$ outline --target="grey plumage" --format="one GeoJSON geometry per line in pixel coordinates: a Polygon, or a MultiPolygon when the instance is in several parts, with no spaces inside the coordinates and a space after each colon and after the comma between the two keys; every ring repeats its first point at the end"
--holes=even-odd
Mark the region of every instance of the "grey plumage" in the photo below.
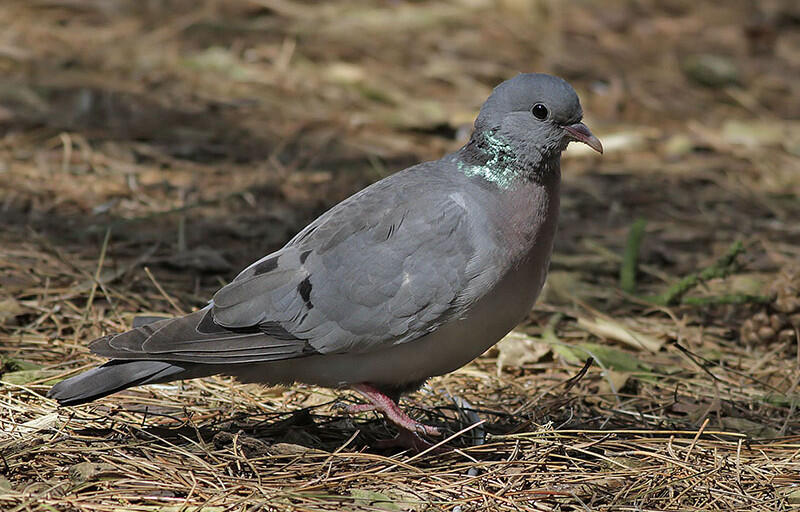
{"type": "Polygon", "coordinates": [[[145,360],[126,361],[113,360],[62,382],[69,382],[69,386],[60,386],[61,382],[53,387],[48,395],[52,398],[58,400],[61,405],[76,405],[92,401],[97,399],[133,386],[166,382],[176,380],[207,376],[216,373],[209,367],[201,367],[196,365],[145,360]]]}
{"type": "Polygon", "coordinates": [[[312,222],[281,249],[252,264],[218,292],[207,307],[183,317],[158,320],[117,335],[106,336],[91,343],[92,352],[111,359],[109,363],[55,385],[49,395],[63,404],[78,404],[135,385],[222,373],[233,375],[246,382],[276,383],[298,381],[334,387],[368,383],[390,395],[419,384],[430,376],[445,373],[466,364],[506,334],[528,313],[544,282],[557,221],[560,154],[570,140],[580,140],[601,151],[600,143],[580,121],[582,113],[576,93],[565,81],[545,74],[520,75],[498,86],[481,109],[471,141],[460,150],[437,161],[423,163],[397,173],[358,192],[312,222]],[[533,105],[544,104],[549,116],[541,120],[531,113],[533,105]]]}

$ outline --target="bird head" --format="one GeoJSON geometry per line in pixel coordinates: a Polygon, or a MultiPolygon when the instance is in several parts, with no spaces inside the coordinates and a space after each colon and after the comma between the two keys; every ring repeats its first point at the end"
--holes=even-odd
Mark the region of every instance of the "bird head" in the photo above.
{"type": "Polygon", "coordinates": [[[534,164],[540,161],[557,158],[570,142],[575,141],[586,144],[599,153],[603,152],[602,143],[582,121],[582,110],[579,99],[574,89],[563,79],[546,74],[529,73],[519,75],[498,85],[482,107],[475,124],[476,133],[489,133],[507,143],[516,154],[534,164]]]}

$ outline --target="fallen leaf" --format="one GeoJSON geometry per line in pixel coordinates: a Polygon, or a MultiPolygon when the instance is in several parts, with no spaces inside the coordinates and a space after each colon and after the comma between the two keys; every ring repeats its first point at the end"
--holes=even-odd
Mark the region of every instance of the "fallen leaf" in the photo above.
{"type": "Polygon", "coordinates": [[[659,351],[664,342],[663,340],[638,332],[610,318],[604,317],[589,318],[587,317],[578,317],[578,324],[589,332],[600,338],[606,338],[621,342],[636,349],[654,352],[659,351]]]}
{"type": "Polygon", "coordinates": [[[566,345],[554,345],[552,348],[554,354],[558,356],[568,364],[577,365],[583,364],[590,356],[583,351],[577,351],[573,347],[566,345]]]}
{"type": "Polygon", "coordinates": [[[497,343],[496,347],[499,352],[497,359],[497,372],[500,376],[504,367],[521,367],[526,364],[538,362],[546,356],[552,351],[551,345],[538,338],[526,335],[518,332],[513,331],[497,343]]]}
{"type": "Polygon", "coordinates": [[[540,297],[540,302],[545,302],[549,304],[572,304],[576,298],[584,300],[597,296],[597,287],[586,281],[584,273],[575,271],[550,271],[548,277],[540,297]]]}
{"type": "Polygon", "coordinates": [[[650,368],[631,354],[616,348],[604,345],[593,343],[584,343],[573,346],[560,345],[560,349],[553,347],[554,351],[561,355],[569,362],[575,364],[580,364],[590,357],[594,358],[602,368],[609,370],[614,370],[620,372],[637,373],[650,372],[650,368]]]}
{"type": "Polygon", "coordinates": [[[599,395],[617,394],[627,383],[631,376],[631,372],[622,372],[613,370],[609,370],[605,372],[604,371],[603,380],[600,381],[597,393],[599,395]]]}

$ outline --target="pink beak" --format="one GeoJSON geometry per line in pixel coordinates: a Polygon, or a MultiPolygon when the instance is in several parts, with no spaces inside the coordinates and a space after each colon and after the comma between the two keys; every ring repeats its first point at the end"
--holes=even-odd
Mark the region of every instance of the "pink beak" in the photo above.
{"type": "Polygon", "coordinates": [[[587,144],[590,147],[601,154],[603,153],[603,148],[600,141],[584,123],[576,123],[565,127],[565,130],[569,135],[571,139],[580,142],[587,144]]]}

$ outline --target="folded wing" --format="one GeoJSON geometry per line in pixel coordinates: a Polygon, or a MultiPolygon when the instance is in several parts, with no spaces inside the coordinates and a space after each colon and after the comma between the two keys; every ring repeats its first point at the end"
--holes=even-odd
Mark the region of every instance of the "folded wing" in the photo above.
{"type": "Polygon", "coordinates": [[[396,174],[419,173],[419,179],[387,179],[367,188],[332,209],[302,231],[282,249],[251,265],[229,284],[217,292],[210,306],[184,317],[159,321],[115,336],[103,337],[92,344],[94,353],[116,359],[152,359],[214,364],[262,362],[319,354],[369,351],[422,337],[459,313],[464,304],[463,293],[472,277],[467,267],[475,257],[466,207],[448,195],[448,182],[425,176],[424,169],[413,169],[396,174]],[[395,194],[408,199],[397,202],[395,194]]]}

